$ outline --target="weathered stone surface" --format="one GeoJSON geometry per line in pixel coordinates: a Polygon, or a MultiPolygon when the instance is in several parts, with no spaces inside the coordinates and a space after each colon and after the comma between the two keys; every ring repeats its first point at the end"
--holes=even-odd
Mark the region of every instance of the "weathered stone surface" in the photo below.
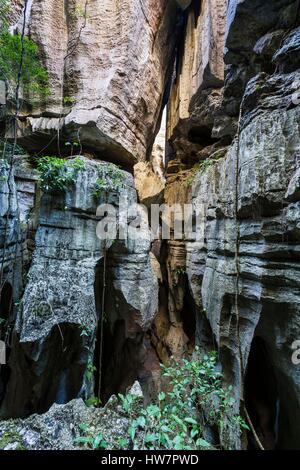
{"type": "Polygon", "coordinates": [[[295,70],[295,68],[300,66],[299,54],[300,48],[300,26],[288,34],[283,40],[281,46],[275,54],[274,53],[273,61],[277,64],[281,66],[282,71],[287,72],[295,70]]]}
{"type": "Polygon", "coordinates": [[[158,175],[153,172],[149,163],[140,162],[134,166],[134,172],[135,186],[137,190],[139,198],[139,201],[149,207],[153,204],[160,204],[163,200],[164,182],[158,175]]]}
{"type": "MultiPolygon", "coordinates": [[[[78,450],[86,448],[75,440],[84,435],[80,427],[84,424],[86,427],[88,435],[96,437],[100,432],[103,439],[107,444],[108,448],[115,448],[119,438],[126,439],[130,423],[128,418],[125,414],[116,397],[112,397],[105,407],[101,409],[97,409],[93,407],[87,407],[81,399],[73,400],[65,405],[60,405],[54,404],[46,414],[40,415],[34,415],[24,420],[19,419],[0,422],[0,449],[5,450],[78,450]]],[[[139,402],[143,400],[143,394],[137,381],[128,392],[137,398],[139,402]]]]}
{"type": "Polygon", "coordinates": [[[163,182],[164,180],[164,174],[166,154],[166,122],[167,112],[166,107],[163,112],[161,124],[159,131],[156,136],[153,146],[151,156],[151,163],[154,173],[160,177],[163,182]]]}
{"type": "MultiPolygon", "coordinates": [[[[163,94],[176,35],[174,16],[176,3],[182,7],[178,20],[182,27],[181,43],[177,44],[177,59],[168,111],[166,188],[161,184],[164,147],[157,139],[149,162],[136,165],[136,185],[141,201],[149,204],[163,197],[170,204],[192,203],[200,218],[198,241],[187,237],[150,244],[149,230],[144,228],[139,239],[118,240],[108,248],[104,262],[103,249],[95,236],[95,204],[90,195],[99,162],[89,160],[87,172],[80,174],[76,187],[65,196],[49,195],[43,197],[33,260],[12,340],[10,381],[1,393],[6,393],[1,412],[6,416],[20,416],[45,411],[53,402],[64,403],[74,397],[92,395],[95,391],[85,375],[91,354],[100,362],[98,318],[103,318],[104,333],[101,392],[106,401],[114,392],[123,391],[138,378],[148,400],[156,389],[159,381],[159,361],[167,361],[170,355],[181,356],[198,344],[203,351],[216,348],[226,384],[233,384],[236,412],[243,414],[245,404],[264,448],[300,448],[300,397],[299,366],[292,362],[293,344],[300,336],[300,254],[299,99],[295,95],[299,82],[299,13],[297,0],[238,0],[201,2],[161,2],[129,0],[120,5],[108,0],[101,4],[89,1],[87,22],[78,11],[79,1],[71,0],[66,11],[50,1],[32,4],[27,29],[42,48],[55,97],[45,108],[24,116],[23,138],[32,146],[32,129],[36,137],[54,135],[61,129],[61,140],[68,135],[78,138],[95,153],[103,150],[103,158],[117,160],[129,166],[149,156],[165,98],[163,94]],[[75,100],[62,108],[62,96],[69,96],[75,100]],[[91,330],[87,339],[80,334],[83,325],[91,330]],[[58,37],[61,42],[53,54],[53,45],[58,37]],[[39,27],[41,17],[45,26],[44,32],[39,27]],[[103,292],[105,317],[101,317],[102,308],[103,292]]],[[[52,432],[65,433],[56,425],[59,420],[65,421],[65,409],[75,423],[85,415],[82,402],[76,401],[64,407],[54,406],[49,413],[52,432]]],[[[17,186],[26,221],[32,205],[33,181],[22,178],[12,182],[11,201],[16,201],[17,186]]],[[[251,433],[242,437],[233,430],[220,437],[226,447],[237,449],[257,446],[251,433]]],[[[33,433],[30,418],[42,430],[48,417],[29,418],[29,447],[45,448],[33,433]]],[[[12,209],[9,228],[11,247],[15,242],[20,214],[12,209]]],[[[132,177],[127,175],[126,197],[133,203],[137,200],[132,177]]],[[[1,199],[4,216],[7,209],[8,191],[4,183],[1,199]]],[[[67,423],[64,448],[74,448],[67,423]]],[[[111,418],[124,434],[127,425],[115,415],[111,418]]],[[[5,268],[11,271],[12,256],[5,268]]],[[[111,201],[117,206],[115,195],[111,194],[111,201]]]]}
{"type": "MultiPolygon", "coordinates": [[[[93,355],[98,321],[101,316],[101,304],[102,278],[98,275],[104,251],[104,242],[98,239],[96,233],[97,222],[96,213],[97,202],[93,195],[94,185],[98,175],[98,167],[106,163],[94,161],[81,157],[85,167],[78,175],[75,187],[65,193],[44,193],[41,202],[39,224],[35,239],[35,248],[25,290],[16,320],[10,362],[12,371],[1,413],[7,416],[26,415],[35,411],[45,411],[53,402],[64,403],[80,394],[84,396],[90,392],[90,386],[85,379],[85,371],[88,363],[93,355]],[[33,364],[29,371],[23,363],[28,359],[33,364]],[[49,387],[49,374],[55,378],[49,387]],[[83,330],[87,332],[88,337],[80,335],[83,330]]],[[[149,257],[150,245],[149,236],[144,232],[140,238],[126,240],[108,249],[107,276],[107,303],[105,311],[112,331],[116,322],[126,322],[123,334],[123,344],[120,340],[120,350],[128,338],[134,342],[139,337],[137,344],[143,343],[143,333],[150,327],[156,313],[158,293],[157,280],[152,270],[149,257]]],[[[119,194],[130,203],[137,201],[132,175],[124,172],[123,188],[119,194]]],[[[103,194],[101,201],[119,205],[119,195],[112,190],[106,199],[103,194]]],[[[137,369],[133,369],[133,376],[126,381],[126,387],[137,377],[137,369]]],[[[143,369],[138,361],[137,368],[143,369]]]]}
{"type": "MultiPolygon", "coordinates": [[[[168,277],[170,299],[168,303],[167,322],[174,318],[174,310],[183,323],[189,312],[196,311],[196,342],[203,348],[218,348],[226,382],[234,384],[238,410],[243,387],[242,382],[246,380],[245,393],[247,406],[253,406],[251,393],[257,393],[257,379],[255,388],[247,371],[257,340],[262,342],[269,364],[263,373],[267,376],[270,370],[275,377],[273,389],[276,399],[278,427],[273,436],[279,448],[299,448],[299,388],[298,367],[292,361],[292,344],[300,335],[299,246],[299,140],[299,106],[295,98],[295,85],[299,80],[298,59],[294,59],[298,46],[298,28],[295,29],[294,2],[230,1],[228,11],[226,41],[227,52],[225,60],[227,64],[222,106],[212,109],[210,125],[214,122],[213,136],[221,142],[226,124],[233,137],[242,100],[240,131],[226,153],[215,161],[211,145],[203,131],[197,133],[198,144],[212,162],[196,173],[181,169],[178,160],[170,160],[164,200],[171,203],[192,203],[200,216],[199,241],[186,240],[168,243],[167,259],[171,266],[177,261],[187,277],[187,283],[179,282],[172,270],[168,277]],[[179,191],[192,177],[192,188],[179,191]],[[272,57],[278,68],[271,64],[272,57]]],[[[274,447],[274,442],[262,434],[254,416],[254,423],[265,448],[274,447]]],[[[184,160],[184,146],[177,146],[177,135],[174,131],[171,136],[175,143],[176,157],[184,160]]],[[[239,448],[244,445],[233,433],[229,438],[232,447],[239,448]]],[[[198,109],[204,108],[208,96],[198,95],[198,109]]],[[[185,127],[194,124],[192,112],[185,127]]],[[[173,334],[173,348],[181,348],[173,334]]],[[[186,90],[176,98],[185,101],[186,90]]],[[[190,157],[190,147],[185,150],[190,157]]],[[[205,116],[202,122],[208,122],[205,116]]],[[[257,361],[263,361],[262,355],[257,361]]]]}
{"type": "Polygon", "coordinates": [[[223,58],[226,12],[226,1],[215,0],[202,2],[197,13],[192,5],[187,11],[187,23],[185,34],[183,55],[180,59],[179,72],[173,85],[168,110],[168,116],[167,135],[169,139],[174,137],[173,133],[175,129],[187,136],[193,126],[201,126],[205,128],[220,101],[218,89],[222,87],[224,78],[224,65],[223,58]],[[214,97],[211,101],[209,95],[203,108],[197,109],[198,95],[202,96],[202,92],[207,97],[206,89],[213,89],[214,97]]]}
{"type": "Polygon", "coordinates": [[[144,2],[137,0],[126,0],[119,4],[114,0],[97,1],[73,0],[69,2],[66,8],[61,2],[58,6],[56,0],[49,0],[45,2],[28,2],[28,29],[32,38],[39,46],[43,56],[43,62],[49,73],[51,96],[46,104],[28,113],[24,110],[24,117],[20,129],[21,142],[26,146],[40,149],[42,137],[47,143],[61,128],[62,140],[78,139],[78,128],[81,142],[101,154],[102,158],[116,161],[130,167],[139,160],[143,160],[149,152],[154,139],[165,87],[170,71],[176,34],[173,34],[176,23],[176,4],[167,0],[148,0],[144,2]]]}

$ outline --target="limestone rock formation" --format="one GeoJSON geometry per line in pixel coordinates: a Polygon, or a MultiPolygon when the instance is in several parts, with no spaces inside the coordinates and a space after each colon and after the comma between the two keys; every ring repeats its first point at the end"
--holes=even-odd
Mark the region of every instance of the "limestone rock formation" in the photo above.
{"type": "MultiPolygon", "coordinates": [[[[256,449],[259,442],[265,449],[300,449],[300,404],[299,365],[292,357],[300,337],[299,243],[300,239],[300,61],[300,15],[298,0],[132,0],[118,1],[70,0],[64,6],[53,0],[32,1],[27,3],[26,32],[36,42],[49,75],[51,96],[46,103],[22,104],[19,118],[18,141],[29,153],[16,156],[13,167],[0,159],[0,188],[1,312],[5,313],[6,330],[0,326],[0,338],[7,342],[8,364],[0,369],[0,395],[1,417],[19,419],[0,423],[0,443],[7,433],[20,436],[6,445],[16,447],[73,449],[79,422],[84,418],[91,427],[109,436],[110,431],[104,421],[107,415],[121,436],[128,431],[128,421],[123,419],[112,396],[139,381],[147,403],[160,389],[160,363],[193,352],[196,345],[202,353],[216,349],[225,384],[233,386],[234,408],[256,432],[239,432],[238,426],[224,429],[219,435],[219,445],[231,449],[256,449]],[[191,205],[195,212],[190,221],[198,236],[173,237],[176,217],[170,220],[171,239],[152,239],[150,230],[136,216],[137,201],[144,203],[143,216],[149,214],[152,204],[191,205]],[[34,169],[37,159],[46,152],[72,160],[74,140],[85,168],[79,171],[74,186],[63,192],[41,192],[38,175],[34,169]],[[132,205],[125,227],[139,227],[139,236],[111,240],[107,246],[97,238],[97,204],[107,201],[124,216],[119,196],[132,205]],[[106,191],[96,201],[94,191],[100,168],[107,168],[110,161],[121,163],[122,189],[106,191]],[[108,407],[98,410],[87,408],[81,400],[99,394],[108,407]],[[55,432],[62,437],[62,445],[52,442],[55,432]],[[65,140],[71,141],[72,155],[65,149],[65,140]],[[48,421],[49,427],[38,434],[48,421]]],[[[15,1],[11,30],[20,31],[20,1],[15,1]]]]}
{"type": "MultiPolygon", "coordinates": [[[[277,419],[278,428],[265,434],[260,430],[259,435],[266,448],[299,448],[299,415],[299,390],[298,369],[292,361],[292,344],[299,336],[299,289],[298,268],[299,236],[299,108],[295,91],[299,78],[298,62],[294,55],[299,52],[299,18],[295,18],[295,2],[232,2],[228,4],[225,43],[225,78],[223,90],[221,84],[217,95],[213,85],[207,84],[201,68],[196,88],[185,85],[181,93],[178,84],[190,69],[183,61],[171,95],[169,122],[169,135],[178,159],[169,161],[170,170],[165,193],[166,202],[192,203],[199,216],[201,238],[197,241],[169,242],[168,259],[183,265],[181,273],[186,272],[186,281],[179,284],[170,271],[168,277],[173,301],[169,305],[169,314],[172,319],[175,304],[177,315],[176,324],[185,324],[191,312],[191,303],[196,311],[196,341],[203,347],[218,347],[221,363],[228,383],[234,383],[238,406],[243,397],[255,424],[259,430],[261,413],[265,412],[271,421],[277,419]],[[186,109],[184,126],[174,126],[174,110],[180,102],[186,109]],[[187,164],[193,165],[196,157],[205,160],[189,172],[187,164]],[[215,102],[216,95],[219,99],[215,106],[207,108],[206,104],[215,102]],[[188,140],[187,146],[179,143],[188,140]],[[192,125],[193,133],[187,134],[192,125]],[[186,186],[186,191],[177,189],[186,186]],[[185,295],[190,300],[183,302],[185,295]]],[[[186,54],[196,49],[189,47],[191,36],[188,28],[185,35],[186,54]]],[[[207,56],[203,50],[199,62],[206,64],[207,56]]],[[[241,446],[236,436],[231,436],[234,447],[241,446]]],[[[191,21],[195,21],[195,12],[190,10],[191,21]]],[[[199,16],[197,29],[202,24],[199,16]]]]}
{"type": "MultiPolygon", "coordinates": [[[[87,407],[81,399],[73,400],[65,405],[60,405],[54,404],[46,414],[40,415],[33,415],[25,420],[18,419],[5,421],[1,426],[0,435],[0,450],[78,450],[85,447],[78,440],[83,435],[82,426],[86,427],[92,435],[97,435],[101,433],[102,439],[106,444],[109,449],[127,434],[130,423],[128,418],[122,409],[115,396],[112,396],[104,408],[99,410],[93,407],[87,407]]],[[[138,402],[142,402],[143,398],[140,388],[136,382],[128,392],[137,398],[138,402]]]]}
{"type": "MultiPolygon", "coordinates": [[[[26,287],[18,309],[12,341],[10,363],[11,374],[7,385],[7,391],[2,407],[2,414],[9,416],[27,415],[33,411],[45,411],[53,402],[64,403],[80,394],[84,397],[89,393],[90,387],[85,378],[86,371],[93,356],[99,319],[103,314],[101,307],[101,298],[103,287],[103,267],[100,262],[107,250],[106,280],[107,288],[105,309],[110,312],[109,321],[112,345],[118,340],[118,351],[128,347],[126,341],[133,341],[136,355],[143,346],[143,333],[149,328],[157,310],[157,280],[152,270],[149,254],[150,246],[145,233],[141,239],[127,239],[113,247],[97,237],[96,232],[98,220],[96,216],[97,201],[92,193],[98,174],[98,168],[106,164],[81,157],[84,168],[79,172],[75,187],[66,193],[49,192],[44,194],[40,202],[40,211],[32,262],[27,277],[26,287]],[[25,361],[31,361],[32,368],[24,367],[25,361]],[[49,387],[49,376],[55,377],[49,387]]],[[[120,193],[110,192],[108,196],[102,195],[99,201],[119,205],[119,195],[132,203],[137,202],[132,175],[123,172],[123,188],[120,193]]],[[[124,373],[124,385],[120,377],[125,358],[117,359],[118,354],[113,350],[108,360],[113,361],[121,388],[130,385],[131,378],[124,373]]],[[[142,363],[136,358],[136,367],[133,371],[133,380],[142,371],[142,363]]],[[[115,390],[111,380],[109,390],[115,390]]]]}
{"type": "Polygon", "coordinates": [[[49,74],[49,83],[51,95],[39,108],[35,105],[32,110],[23,109],[19,132],[23,146],[40,150],[42,138],[45,146],[58,139],[63,142],[72,139],[81,141],[84,146],[91,149],[106,159],[116,161],[130,167],[150,153],[159,119],[165,86],[171,71],[174,43],[176,34],[170,34],[175,22],[176,12],[175,0],[149,0],[142,2],[138,0],[127,0],[120,3],[113,0],[98,1],[92,0],[71,0],[66,7],[55,0],[43,2],[36,1],[28,2],[27,27],[32,39],[40,46],[43,56],[43,63],[49,74]]]}

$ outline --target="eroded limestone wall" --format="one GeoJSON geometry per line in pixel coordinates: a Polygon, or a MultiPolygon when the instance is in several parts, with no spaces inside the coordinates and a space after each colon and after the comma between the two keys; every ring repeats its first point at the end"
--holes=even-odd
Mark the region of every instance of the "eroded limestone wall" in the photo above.
{"type": "MultiPolygon", "coordinates": [[[[169,243],[167,259],[171,269],[168,274],[169,294],[169,315],[173,322],[172,328],[182,329],[184,318],[192,312],[183,301],[186,290],[191,292],[197,312],[196,341],[204,347],[210,342],[212,347],[217,346],[226,381],[234,383],[238,409],[243,392],[248,357],[254,335],[262,339],[276,377],[279,425],[275,439],[279,447],[299,447],[299,379],[298,368],[292,362],[292,343],[300,337],[299,312],[300,306],[299,275],[299,104],[295,99],[295,84],[299,79],[299,20],[296,2],[245,2],[229,2],[226,20],[223,15],[217,32],[227,31],[219,43],[225,43],[225,69],[224,80],[216,93],[215,84],[206,83],[202,68],[198,67],[198,77],[191,80],[191,72],[194,59],[183,61],[174,85],[169,110],[169,138],[174,150],[169,166],[165,197],[168,202],[191,202],[201,217],[201,238],[197,241],[174,241],[169,243]],[[172,109],[180,110],[179,102],[183,105],[182,124],[172,109]],[[184,84],[182,93],[179,86],[185,76],[190,77],[191,86],[184,84]],[[178,265],[188,281],[178,279],[178,265]],[[199,166],[190,170],[196,160],[199,166]]],[[[192,34],[187,26],[185,40],[187,54],[192,57],[197,48],[190,48],[191,40],[203,44],[200,33],[203,29],[201,15],[192,34]]],[[[198,63],[207,64],[207,57],[214,57],[215,45],[220,59],[222,54],[217,41],[207,45],[198,63]]],[[[188,340],[182,331],[183,341],[174,346],[174,351],[188,348],[188,340]]],[[[189,21],[194,21],[195,15],[191,9],[189,21]]]]}

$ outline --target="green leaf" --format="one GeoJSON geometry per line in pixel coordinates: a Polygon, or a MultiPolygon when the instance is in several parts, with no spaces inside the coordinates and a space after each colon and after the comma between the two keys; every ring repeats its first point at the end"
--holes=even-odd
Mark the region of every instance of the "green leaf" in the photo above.
{"type": "Polygon", "coordinates": [[[198,425],[197,421],[193,418],[191,417],[187,417],[186,419],[185,417],[185,422],[189,423],[190,424],[198,425]]]}
{"type": "Polygon", "coordinates": [[[202,438],[198,438],[196,442],[197,446],[201,447],[202,448],[210,448],[211,446],[211,444],[207,442],[207,441],[202,438]]]}
{"type": "Polygon", "coordinates": [[[146,421],[144,416],[141,416],[137,418],[136,422],[137,426],[144,428],[146,425],[146,421]]]}
{"type": "Polygon", "coordinates": [[[99,448],[100,445],[103,439],[103,437],[101,433],[99,433],[95,438],[93,442],[93,449],[95,449],[99,448]]]}
{"type": "Polygon", "coordinates": [[[157,441],[158,439],[158,438],[157,434],[152,433],[150,434],[146,434],[145,439],[144,438],[145,443],[152,443],[157,441]]]}
{"type": "Polygon", "coordinates": [[[80,430],[85,432],[88,428],[88,425],[85,423],[81,423],[80,422],[79,427],[80,430]]]}
{"type": "Polygon", "coordinates": [[[79,443],[86,444],[90,443],[92,442],[92,438],[90,437],[86,437],[80,436],[82,437],[78,437],[75,439],[75,443],[81,444],[79,443]]]}

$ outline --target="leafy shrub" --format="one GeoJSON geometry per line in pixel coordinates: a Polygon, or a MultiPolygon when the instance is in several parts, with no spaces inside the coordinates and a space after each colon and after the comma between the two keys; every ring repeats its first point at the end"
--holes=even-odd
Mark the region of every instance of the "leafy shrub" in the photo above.
{"type": "Polygon", "coordinates": [[[63,103],[65,106],[69,106],[75,103],[76,99],[75,101],[75,98],[67,96],[66,95],[63,99],[63,103]]]}
{"type": "Polygon", "coordinates": [[[180,266],[176,268],[175,268],[174,272],[178,275],[184,275],[186,272],[186,267],[184,266],[180,266]]]}
{"type": "MultiPolygon", "coordinates": [[[[124,412],[130,423],[127,438],[122,437],[122,444],[119,438],[110,446],[114,449],[123,448],[128,448],[133,445],[134,449],[204,450],[217,449],[217,445],[214,446],[205,439],[205,427],[210,426],[218,429],[220,436],[224,429],[225,422],[236,429],[248,428],[243,419],[238,415],[233,414],[234,400],[231,387],[225,388],[222,384],[222,375],[216,368],[216,352],[200,357],[198,350],[193,357],[178,361],[172,360],[169,366],[162,366],[162,373],[168,384],[165,391],[158,393],[157,403],[152,403],[145,408],[141,405],[139,397],[131,394],[118,395],[124,412]]],[[[91,439],[88,428],[84,432],[91,439]]]]}
{"type": "Polygon", "coordinates": [[[0,0],[0,9],[1,13],[0,24],[0,78],[6,82],[8,88],[8,92],[12,97],[18,81],[22,51],[23,53],[22,62],[23,60],[20,82],[24,92],[33,96],[45,96],[49,95],[48,78],[47,70],[42,65],[40,59],[38,46],[31,40],[25,36],[22,46],[22,34],[11,34],[9,31],[11,8],[9,0],[0,0]]]}
{"type": "Polygon", "coordinates": [[[74,160],[70,161],[61,158],[45,156],[39,159],[37,167],[40,174],[41,187],[45,191],[65,191],[73,185],[75,184],[78,172],[85,169],[85,163],[79,158],[75,158],[74,160]]]}
{"type": "MultiPolygon", "coordinates": [[[[162,366],[163,376],[169,378],[170,390],[159,394],[157,404],[152,404],[142,410],[138,417],[132,421],[129,432],[131,438],[134,443],[139,429],[143,433],[142,447],[150,449],[169,449],[180,450],[209,449],[213,446],[204,439],[204,430],[206,425],[217,426],[220,433],[222,433],[225,420],[225,416],[230,416],[234,402],[230,388],[226,390],[222,385],[222,374],[216,370],[216,354],[212,353],[201,358],[183,359],[179,362],[173,361],[169,367],[162,366]]],[[[236,425],[238,417],[234,417],[232,425],[236,425]]],[[[136,441],[135,446],[140,449],[141,442],[136,441]]],[[[243,420],[239,417],[240,423],[244,424],[243,420]]]]}
{"type": "MultiPolygon", "coordinates": [[[[100,433],[99,433],[95,436],[87,435],[78,437],[75,439],[75,443],[79,444],[88,449],[94,449],[92,450],[101,449],[106,449],[108,445],[106,441],[103,438],[102,434],[100,433]]],[[[88,426],[84,423],[81,423],[79,427],[84,434],[87,430],[88,426]]]]}
{"type": "Polygon", "coordinates": [[[101,402],[99,398],[95,396],[93,396],[89,398],[85,401],[86,406],[91,407],[97,407],[101,405],[101,402]]]}
{"type": "Polygon", "coordinates": [[[110,191],[119,191],[123,187],[124,181],[124,174],[122,170],[116,165],[109,163],[111,164],[101,165],[98,170],[98,177],[95,183],[93,194],[95,198],[99,198],[103,193],[110,191]]]}
{"type": "MultiPolygon", "coordinates": [[[[40,63],[38,46],[32,41],[26,37],[24,39],[24,52],[21,79],[21,83],[25,92],[40,96],[49,96],[48,77],[48,73],[44,67],[40,63]]],[[[21,34],[12,35],[7,31],[5,31],[0,34],[0,74],[7,84],[10,89],[15,89],[18,79],[19,67],[22,49],[21,34]]]]}
{"type": "Polygon", "coordinates": [[[10,0],[0,0],[0,9],[1,13],[0,18],[0,32],[7,31],[9,26],[10,5],[10,0]]]}

